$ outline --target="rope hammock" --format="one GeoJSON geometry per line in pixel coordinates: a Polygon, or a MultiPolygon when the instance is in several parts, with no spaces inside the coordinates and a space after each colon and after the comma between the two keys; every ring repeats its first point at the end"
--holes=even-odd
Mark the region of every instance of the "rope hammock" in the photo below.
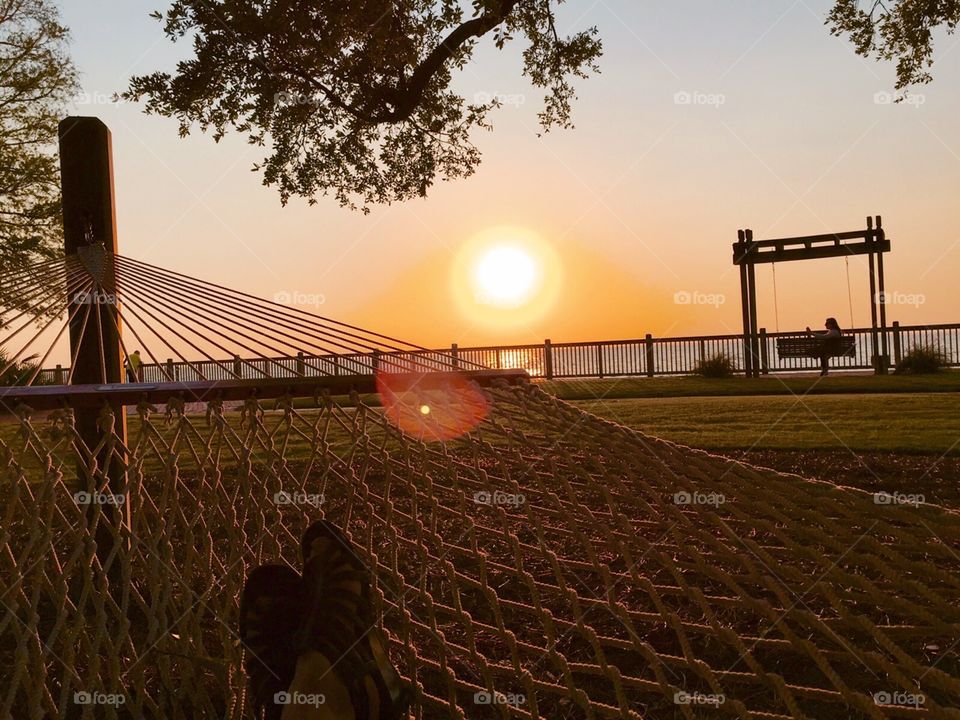
{"type": "MultiPolygon", "coordinates": [[[[313,408],[288,395],[268,404],[251,395],[233,412],[218,398],[207,399],[203,415],[190,415],[176,397],[159,407],[143,399],[129,419],[126,443],[108,405],[99,413],[100,442],[85,444],[69,405],[41,414],[24,404],[11,408],[0,433],[0,578],[0,717],[251,718],[252,711],[237,628],[239,594],[250,568],[266,563],[295,564],[303,529],[321,517],[343,529],[372,573],[374,602],[396,666],[413,693],[412,717],[424,720],[455,718],[703,718],[960,717],[960,525],[955,511],[921,503],[877,503],[872,494],[746,465],[644,435],[588,414],[543,392],[536,384],[477,386],[384,391],[384,409],[355,393],[346,399],[322,394],[313,408]],[[119,467],[125,472],[120,492],[130,503],[130,525],[108,523],[106,478],[119,467]],[[104,558],[93,540],[107,532],[119,550],[104,558]]],[[[416,346],[117,257],[126,331],[153,332],[154,347],[190,357],[198,373],[213,373],[206,340],[226,356],[240,347],[262,359],[243,372],[294,372],[267,348],[395,348],[394,363],[448,368],[454,358],[415,355],[416,346]],[[135,324],[140,312],[158,324],[135,324]]],[[[63,309],[64,289],[98,289],[70,258],[39,285],[50,290],[41,310],[63,309]]],[[[1,313],[4,334],[26,301],[1,313]]],[[[309,356],[310,373],[331,368],[309,356]]]]}

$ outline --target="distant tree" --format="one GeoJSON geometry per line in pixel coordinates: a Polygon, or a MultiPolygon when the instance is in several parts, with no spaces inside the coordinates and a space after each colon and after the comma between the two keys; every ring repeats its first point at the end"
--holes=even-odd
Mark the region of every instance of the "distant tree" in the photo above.
{"type": "Polygon", "coordinates": [[[59,176],[59,166],[56,152],[57,126],[68,100],[76,91],[76,74],[67,52],[67,30],[59,21],[58,10],[50,0],[0,0],[0,271],[40,259],[54,257],[62,252],[59,176]]]}
{"type": "Polygon", "coordinates": [[[261,166],[265,184],[277,186],[284,203],[292,196],[334,195],[342,205],[388,202],[425,194],[436,178],[451,179],[472,175],[480,161],[480,153],[469,137],[473,129],[488,128],[487,113],[500,103],[497,97],[465,98],[450,88],[453,74],[467,65],[479,40],[489,34],[500,50],[518,35],[525,39],[524,74],[547,95],[539,118],[543,129],[570,126],[573,79],[594,71],[602,49],[593,27],[562,38],[556,27],[555,10],[564,0],[472,0],[472,12],[464,12],[462,0],[176,0],[165,14],[155,13],[169,39],[193,42],[193,57],[178,64],[175,74],[160,72],[133,78],[125,98],[146,101],[146,111],[179,119],[181,135],[187,135],[195,124],[218,140],[231,128],[248,135],[251,142],[270,147],[261,166]]]}
{"type": "Polygon", "coordinates": [[[897,90],[905,90],[909,85],[929,83],[932,78],[929,69],[933,63],[932,30],[942,26],[952,35],[960,21],[960,0],[891,0],[885,3],[880,0],[867,0],[865,9],[858,0],[837,0],[827,19],[833,35],[849,35],[857,53],[863,56],[897,61],[897,90]]]}

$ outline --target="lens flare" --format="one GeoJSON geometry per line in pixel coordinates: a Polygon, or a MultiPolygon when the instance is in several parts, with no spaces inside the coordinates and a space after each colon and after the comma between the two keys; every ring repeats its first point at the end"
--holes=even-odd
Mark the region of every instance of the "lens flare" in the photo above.
{"type": "Polygon", "coordinates": [[[406,434],[425,441],[442,441],[457,438],[469,432],[486,417],[489,411],[489,402],[484,394],[474,383],[455,373],[421,373],[381,372],[376,373],[376,384],[387,419],[406,434]]]}

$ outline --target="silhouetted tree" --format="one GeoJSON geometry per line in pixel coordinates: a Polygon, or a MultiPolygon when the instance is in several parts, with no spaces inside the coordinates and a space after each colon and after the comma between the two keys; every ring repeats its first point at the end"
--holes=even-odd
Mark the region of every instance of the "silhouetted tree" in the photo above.
{"type": "Polygon", "coordinates": [[[76,90],[76,75],[67,52],[67,30],[60,24],[57,8],[48,0],[0,0],[0,270],[62,253],[62,232],[59,196],[59,167],[56,152],[57,126],[68,100],[76,90]]]}
{"type": "Polygon", "coordinates": [[[948,33],[953,33],[960,19],[960,0],[891,0],[885,3],[880,0],[870,0],[862,4],[857,0],[837,0],[826,20],[834,35],[849,35],[857,53],[863,56],[886,60],[895,60],[897,64],[897,90],[903,90],[910,85],[927,83],[932,79],[929,70],[933,63],[932,31],[942,25],[948,33]]]}
{"type": "Polygon", "coordinates": [[[555,9],[564,0],[473,0],[473,11],[465,13],[460,0],[176,0],[165,14],[156,13],[170,39],[190,38],[194,45],[193,57],[178,64],[175,74],[160,72],[133,78],[125,97],[135,100],[146,98],[146,111],[178,118],[184,135],[196,124],[219,140],[230,127],[248,134],[251,142],[270,146],[261,168],[265,184],[277,186],[284,202],[294,195],[333,194],[342,205],[400,200],[424,194],[436,177],[450,179],[472,175],[481,159],[469,136],[474,128],[488,128],[487,112],[499,104],[497,97],[466,99],[450,88],[452,73],[468,64],[479,39],[489,34],[500,49],[516,36],[525,38],[524,71],[534,85],[545,89],[546,102],[539,116],[543,129],[569,126],[574,77],[585,77],[602,52],[594,27],[562,38],[556,28],[555,9]]]}

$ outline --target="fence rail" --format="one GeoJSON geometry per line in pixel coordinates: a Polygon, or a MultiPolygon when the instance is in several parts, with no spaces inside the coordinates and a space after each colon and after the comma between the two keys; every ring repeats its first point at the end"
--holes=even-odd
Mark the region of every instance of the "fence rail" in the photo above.
{"type": "MultiPolygon", "coordinates": [[[[497,369],[525,369],[531,376],[551,379],[632,376],[662,376],[692,374],[700,361],[722,354],[730,359],[736,371],[744,372],[744,337],[738,334],[660,338],[648,335],[639,339],[570,343],[552,343],[475,347],[461,347],[400,353],[352,354],[317,356],[300,354],[293,357],[230,359],[189,363],[169,360],[162,364],[143,364],[141,380],[145,382],[215,380],[297,377],[302,376],[372,374],[377,366],[397,370],[450,369],[451,361],[467,370],[482,366],[497,369]]],[[[896,366],[904,355],[918,347],[934,347],[942,352],[948,367],[960,367],[960,324],[901,326],[895,321],[886,331],[891,364],[896,366]]],[[[777,339],[801,337],[805,332],[768,333],[760,329],[760,365],[762,374],[819,370],[819,360],[812,358],[781,358],[777,351],[777,339]]],[[[845,370],[868,370],[874,368],[872,328],[855,328],[844,333],[855,338],[855,351],[852,356],[831,358],[831,368],[845,370]]],[[[41,371],[39,378],[42,383],[63,384],[70,369],[59,366],[41,371]]]]}

